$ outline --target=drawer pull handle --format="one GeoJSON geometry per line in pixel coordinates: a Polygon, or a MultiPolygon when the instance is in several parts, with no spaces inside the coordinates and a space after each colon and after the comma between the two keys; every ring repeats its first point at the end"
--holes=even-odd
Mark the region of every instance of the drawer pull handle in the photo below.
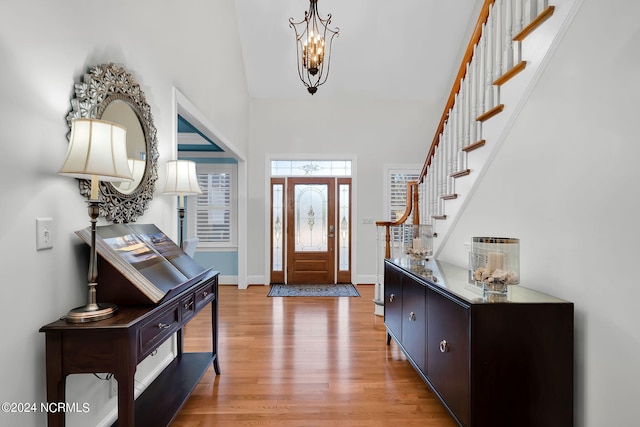
{"type": "Polygon", "coordinates": [[[208,292],[206,291],[205,290],[202,294],[203,298],[207,297],[208,296],[208,292]]]}
{"type": "Polygon", "coordinates": [[[415,321],[416,320],[416,316],[414,312],[410,312],[409,316],[409,320],[411,321],[415,321]]]}
{"type": "Polygon", "coordinates": [[[169,324],[159,323],[158,323],[157,327],[160,329],[167,329],[171,326],[169,324]]]}
{"type": "Polygon", "coordinates": [[[389,297],[389,302],[393,302],[395,299],[395,295],[393,294],[392,293],[389,297]]]}
{"type": "Polygon", "coordinates": [[[442,340],[439,344],[439,346],[440,352],[444,353],[449,351],[449,345],[446,340],[442,340]]]}
{"type": "Polygon", "coordinates": [[[193,306],[193,301],[189,301],[189,302],[184,304],[184,309],[187,310],[191,310],[193,306]]]}

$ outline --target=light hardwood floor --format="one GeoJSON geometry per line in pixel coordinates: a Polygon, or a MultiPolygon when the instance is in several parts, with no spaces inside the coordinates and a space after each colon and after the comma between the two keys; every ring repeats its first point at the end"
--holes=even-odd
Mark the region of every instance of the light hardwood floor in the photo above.
{"type": "MultiPolygon", "coordinates": [[[[388,426],[455,427],[451,417],[411,366],[394,342],[387,346],[383,318],[373,315],[374,286],[361,284],[358,289],[362,297],[322,298],[290,297],[267,297],[269,288],[265,286],[251,286],[246,290],[238,290],[236,286],[219,286],[219,356],[221,375],[215,376],[211,367],[174,421],[171,427],[251,426],[306,427],[323,426],[358,427],[388,426]]],[[[185,329],[185,351],[206,351],[210,346],[210,311],[206,308],[190,322],[185,329]]]]}

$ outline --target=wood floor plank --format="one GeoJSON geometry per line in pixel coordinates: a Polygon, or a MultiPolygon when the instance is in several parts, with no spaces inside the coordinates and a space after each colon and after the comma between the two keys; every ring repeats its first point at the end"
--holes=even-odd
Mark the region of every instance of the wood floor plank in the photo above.
{"type": "MultiPolygon", "coordinates": [[[[373,315],[374,286],[361,284],[358,289],[362,297],[329,298],[325,297],[266,297],[269,287],[253,286],[241,291],[234,286],[220,286],[219,291],[219,356],[221,375],[217,376],[209,369],[174,421],[172,427],[252,426],[281,427],[378,427],[399,426],[452,427],[456,425],[448,413],[411,366],[394,342],[387,346],[383,318],[373,315]]],[[[185,351],[207,351],[210,347],[210,313],[208,308],[198,314],[185,328],[185,351]]]]}

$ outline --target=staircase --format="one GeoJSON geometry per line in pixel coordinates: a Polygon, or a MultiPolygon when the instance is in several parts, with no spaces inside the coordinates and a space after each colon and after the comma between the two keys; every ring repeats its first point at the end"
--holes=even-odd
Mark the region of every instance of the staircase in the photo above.
{"type": "Polygon", "coordinates": [[[414,224],[431,225],[434,235],[434,256],[437,257],[457,219],[474,193],[475,187],[497,153],[560,39],[583,0],[485,0],[418,180],[407,187],[407,204],[405,214],[393,221],[378,221],[379,250],[375,301],[377,314],[383,314],[384,295],[382,266],[383,258],[402,256],[395,248],[403,246],[393,238],[404,233],[392,233],[391,228],[402,226],[411,213],[414,224]]]}

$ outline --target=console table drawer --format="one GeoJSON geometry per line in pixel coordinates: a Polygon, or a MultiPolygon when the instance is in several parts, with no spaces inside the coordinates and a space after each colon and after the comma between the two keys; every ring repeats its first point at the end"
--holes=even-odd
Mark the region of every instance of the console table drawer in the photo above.
{"type": "Polygon", "coordinates": [[[204,306],[211,300],[215,298],[215,289],[216,281],[211,281],[200,287],[195,290],[195,310],[198,311],[204,306]]]}
{"type": "Polygon", "coordinates": [[[180,301],[181,317],[183,324],[195,314],[195,295],[192,293],[187,296],[180,301]]]}
{"type": "Polygon", "coordinates": [[[139,333],[140,355],[138,359],[141,361],[166,339],[170,335],[176,331],[180,325],[180,306],[177,304],[172,304],[168,309],[161,312],[140,328],[139,333]]]}

